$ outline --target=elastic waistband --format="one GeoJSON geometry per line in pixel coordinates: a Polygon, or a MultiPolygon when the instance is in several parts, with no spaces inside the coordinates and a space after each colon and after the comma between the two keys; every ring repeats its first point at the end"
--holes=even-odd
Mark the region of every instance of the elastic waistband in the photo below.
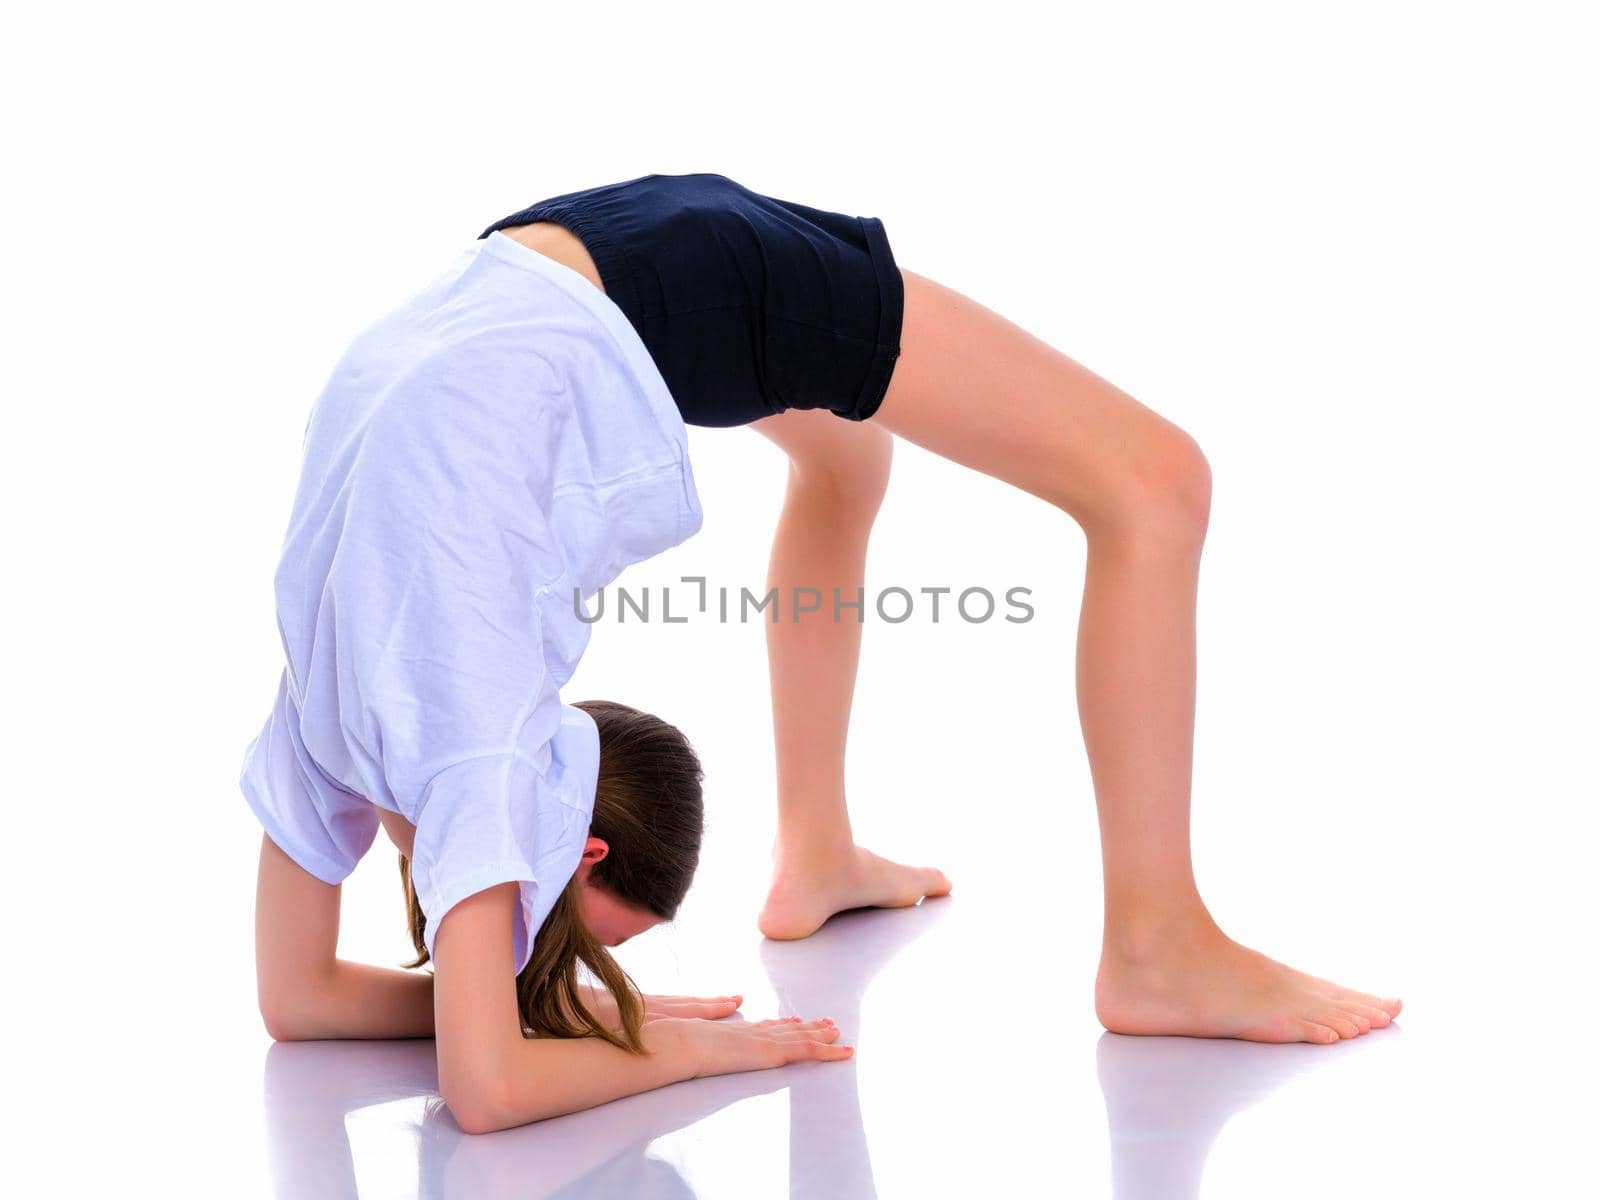
{"type": "Polygon", "coordinates": [[[608,330],[623,343],[638,340],[638,334],[623,311],[608,294],[595,287],[593,283],[579,272],[526,246],[503,233],[496,231],[474,242],[469,253],[486,253],[513,265],[539,274],[559,287],[604,323],[608,330]]]}
{"type": "Polygon", "coordinates": [[[674,448],[683,491],[681,499],[684,537],[698,529],[701,517],[699,500],[688,459],[687,430],[678,405],[653,358],[628,317],[611,298],[580,273],[524,245],[497,230],[474,241],[464,253],[468,255],[488,255],[513,266],[533,273],[552,283],[595,318],[619,347],[631,376],[635,379],[659,430],[674,448]]]}
{"type": "Polygon", "coordinates": [[[666,425],[681,424],[681,418],[668,386],[630,319],[614,301],[580,273],[524,245],[497,230],[474,242],[467,252],[488,254],[512,265],[538,274],[557,286],[600,321],[623,350],[627,361],[649,394],[653,404],[660,407],[666,425]]]}
{"type": "Polygon", "coordinates": [[[494,223],[478,237],[485,239],[512,226],[540,222],[558,224],[576,236],[584,245],[600,276],[607,297],[627,314],[640,314],[641,308],[634,261],[612,237],[607,223],[595,213],[591,204],[557,198],[543,201],[494,223]]]}

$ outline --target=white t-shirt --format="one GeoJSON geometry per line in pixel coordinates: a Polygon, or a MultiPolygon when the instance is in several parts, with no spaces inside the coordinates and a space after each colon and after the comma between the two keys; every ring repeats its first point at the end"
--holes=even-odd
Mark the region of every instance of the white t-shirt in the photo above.
{"type": "Polygon", "coordinates": [[[459,900],[499,882],[520,882],[521,911],[514,960],[519,973],[531,955],[534,936],[576,868],[590,824],[598,769],[598,738],[592,719],[558,698],[586,645],[591,628],[575,612],[574,589],[585,601],[627,566],[680,543],[700,529],[702,517],[679,411],[646,348],[621,310],[580,274],[497,232],[466,249],[450,268],[358,335],[338,363],[308,420],[299,485],[273,585],[286,664],[269,717],[245,753],[240,787],[269,837],[306,870],[331,885],[344,879],[372,844],[380,822],[374,805],[399,813],[417,827],[411,867],[431,954],[441,918],[459,900]]]}

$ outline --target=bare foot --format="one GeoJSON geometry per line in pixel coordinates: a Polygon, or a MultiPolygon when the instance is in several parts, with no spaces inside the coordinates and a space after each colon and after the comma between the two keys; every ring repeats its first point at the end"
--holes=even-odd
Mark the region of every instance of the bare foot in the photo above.
{"type": "Polygon", "coordinates": [[[1401,1010],[1401,1001],[1351,990],[1303,973],[1238,944],[1208,922],[1186,930],[1134,940],[1107,938],[1096,983],[1096,1012],[1102,1024],[1113,1033],[1233,1038],[1265,1042],[1334,1042],[1386,1026],[1401,1010]]]}
{"type": "Polygon", "coordinates": [[[921,898],[947,895],[951,889],[950,881],[937,869],[909,867],[890,861],[854,845],[843,853],[812,857],[778,857],[773,880],[757,923],[763,935],[775,940],[792,940],[810,936],[834,913],[861,907],[904,907],[916,904],[921,898]]]}

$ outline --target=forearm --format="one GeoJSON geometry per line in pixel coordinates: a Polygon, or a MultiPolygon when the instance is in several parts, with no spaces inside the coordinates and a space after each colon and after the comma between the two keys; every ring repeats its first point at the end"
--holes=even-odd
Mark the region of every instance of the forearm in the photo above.
{"type": "Polygon", "coordinates": [[[431,973],[336,960],[329,972],[302,993],[293,1018],[278,1040],[431,1038],[434,1034],[434,981],[431,973]]]}
{"type": "Polygon", "coordinates": [[[694,1077],[697,1065],[673,1022],[651,1022],[643,1027],[642,1036],[649,1053],[639,1056],[597,1038],[521,1038],[507,1043],[501,1067],[497,1104],[468,1131],[481,1132],[509,1128],[585,1109],[694,1077]]]}

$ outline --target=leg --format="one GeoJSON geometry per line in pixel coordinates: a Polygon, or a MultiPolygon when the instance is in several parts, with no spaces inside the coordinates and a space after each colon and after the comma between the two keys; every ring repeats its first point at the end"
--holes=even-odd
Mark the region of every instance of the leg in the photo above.
{"type": "Polygon", "coordinates": [[[1189,849],[1189,809],[1195,693],[1195,618],[1198,571],[1210,504],[1210,468],[1195,442],[1182,430],[1050,346],[973,301],[912,272],[903,271],[906,299],[901,355],[874,423],[933,451],[1036,494],[1072,516],[1087,536],[1087,567],[1077,649],[1077,695],[1101,827],[1105,893],[1104,950],[1096,989],[1097,1015],[1113,1032],[1237,1037],[1265,1041],[1331,1041],[1388,1023],[1400,1005],[1303,975],[1230,941],[1214,924],[1196,889],[1189,849]]]}
{"type": "Polygon", "coordinates": [[[846,739],[863,627],[848,609],[840,621],[833,621],[833,589],[850,601],[863,585],[868,538],[888,481],[893,438],[883,430],[843,420],[829,412],[793,410],[751,425],[786,451],[790,460],[787,492],[769,563],[768,586],[788,598],[794,588],[815,588],[823,598],[822,609],[792,621],[787,599],[778,622],[766,624],[778,776],[779,820],[772,887],[757,923],[768,938],[787,939],[809,936],[835,912],[863,906],[902,906],[949,891],[949,882],[936,870],[905,867],[855,846],[844,796],[846,739]]]}

